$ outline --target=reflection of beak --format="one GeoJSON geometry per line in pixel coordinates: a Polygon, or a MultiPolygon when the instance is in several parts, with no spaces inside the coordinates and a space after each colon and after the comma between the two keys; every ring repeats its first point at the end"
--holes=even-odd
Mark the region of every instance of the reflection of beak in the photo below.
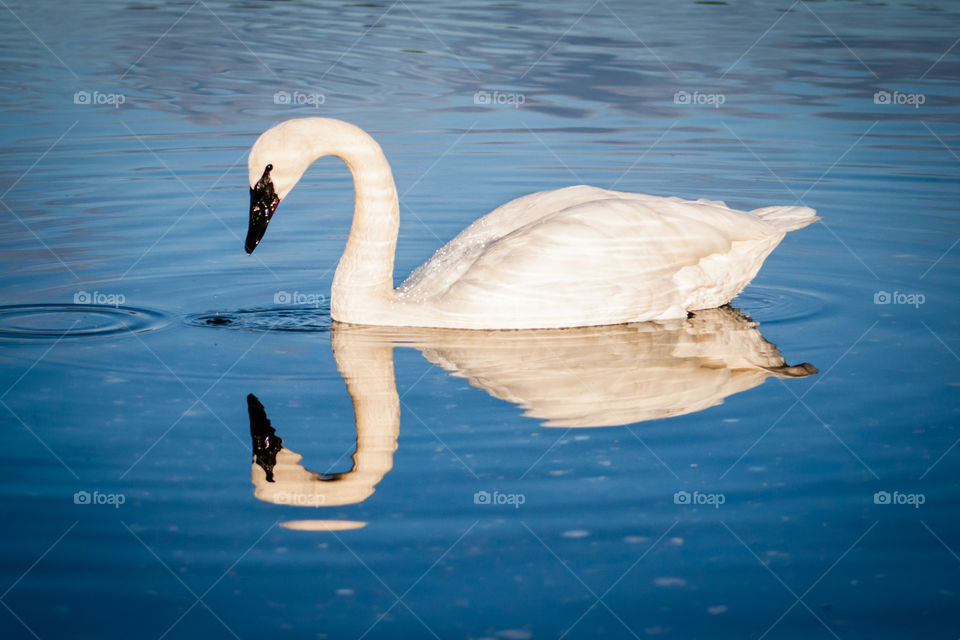
{"type": "Polygon", "coordinates": [[[268,165],[259,181],[250,191],[250,208],[248,232],[245,243],[245,250],[250,255],[258,245],[265,233],[269,222],[273,215],[280,200],[275,193],[272,181],[269,175],[272,165],[268,165]]]}
{"type": "Polygon", "coordinates": [[[277,463],[277,454],[283,449],[282,440],[276,433],[269,420],[262,404],[255,395],[249,393],[247,400],[253,449],[254,462],[264,470],[267,482],[274,482],[273,471],[277,463]]]}

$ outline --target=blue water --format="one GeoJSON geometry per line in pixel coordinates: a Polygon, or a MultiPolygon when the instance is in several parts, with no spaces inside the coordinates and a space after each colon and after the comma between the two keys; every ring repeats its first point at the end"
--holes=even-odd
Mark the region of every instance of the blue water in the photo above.
{"type": "Polygon", "coordinates": [[[0,557],[0,626],[4,638],[706,638],[957,638],[960,576],[957,280],[960,59],[954,2],[599,2],[515,3],[45,2],[6,1],[0,8],[0,265],[0,413],[3,425],[0,557]],[[787,237],[734,306],[758,324],[731,315],[709,330],[648,328],[472,341],[449,336],[352,332],[331,326],[326,297],[350,224],[353,194],[347,170],[331,158],[317,163],[283,204],[253,257],[242,250],[248,207],[246,152],[259,133],[282,119],[310,115],[344,118],[368,130],[382,145],[395,173],[402,204],[397,282],[476,217],[521,194],[579,183],[664,195],[724,200],[736,208],[801,203],[817,209],[823,221],[787,237]],[[732,334],[775,343],[787,364],[811,363],[820,373],[726,387],[728,368],[701,351],[732,334]]]}

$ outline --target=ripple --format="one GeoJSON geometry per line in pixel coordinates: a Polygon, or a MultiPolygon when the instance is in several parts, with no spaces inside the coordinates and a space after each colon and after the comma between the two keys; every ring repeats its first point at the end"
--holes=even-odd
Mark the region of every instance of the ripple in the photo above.
{"type": "Polygon", "coordinates": [[[58,304],[0,305],[0,339],[11,340],[24,340],[65,339],[107,336],[126,333],[142,333],[159,329],[168,323],[167,317],[162,313],[154,310],[122,306],[91,305],[79,304],[70,305],[58,304]]]}
{"type": "Polygon", "coordinates": [[[249,309],[226,312],[211,312],[187,316],[185,323],[190,326],[262,331],[321,332],[328,332],[330,328],[330,311],[323,307],[298,307],[276,307],[249,309]]]}
{"type": "Polygon", "coordinates": [[[813,316],[821,312],[825,306],[826,300],[819,295],[810,291],[785,287],[764,286],[760,285],[749,287],[730,304],[739,309],[755,320],[762,323],[775,323],[792,321],[813,316]]]}

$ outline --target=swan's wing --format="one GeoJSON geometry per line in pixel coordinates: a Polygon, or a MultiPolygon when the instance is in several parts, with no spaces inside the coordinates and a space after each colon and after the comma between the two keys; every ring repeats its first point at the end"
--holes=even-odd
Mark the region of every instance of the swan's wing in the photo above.
{"type": "Polygon", "coordinates": [[[614,192],[584,185],[579,185],[556,190],[532,193],[507,202],[484,216],[476,220],[440,249],[425,263],[413,271],[398,289],[398,293],[421,300],[443,292],[462,275],[483,252],[490,243],[507,235],[517,229],[569,207],[606,197],[614,192]]]}
{"type": "Polygon", "coordinates": [[[731,210],[719,203],[661,198],[595,190],[620,196],[589,200],[538,218],[501,236],[459,251],[449,262],[446,255],[430,261],[423,270],[446,269],[444,273],[421,273],[419,281],[431,283],[429,290],[410,289],[414,295],[432,294],[432,303],[443,313],[488,323],[499,317],[511,319],[509,325],[539,327],[596,324],[599,313],[606,324],[654,319],[683,304],[687,282],[673,278],[682,268],[695,268],[706,257],[728,255],[735,243],[753,244],[781,238],[783,234],[751,214],[731,210]]]}
{"type": "Polygon", "coordinates": [[[626,192],[613,191],[585,185],[578,185],[555,190],[538,192],[514,199],[473,222],[439,250],[425,263],[413,271],[397,290],[400,294],[419,301],[442,293],[461,277],[464,273],[486,249],[488,245],[527,225],[547,218],[561,211],[586,203],[603,200],[618,199],[654,207],[661,207],[668,203],[672,205],[703,205],[728,210],[724,202],[701,199],[693,202],[674,197],[664,197],[626,192]]]}

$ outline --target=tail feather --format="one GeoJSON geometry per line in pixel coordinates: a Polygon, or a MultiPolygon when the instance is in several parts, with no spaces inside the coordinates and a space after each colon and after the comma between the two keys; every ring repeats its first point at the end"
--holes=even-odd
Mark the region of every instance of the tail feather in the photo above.
{"type": "Polygon", "coordinates": [[[769,206],[754,210],[750,212],[783,232],[787,232],[805,227],[819,219],[812,208],[800,206],[769,206]]]}

